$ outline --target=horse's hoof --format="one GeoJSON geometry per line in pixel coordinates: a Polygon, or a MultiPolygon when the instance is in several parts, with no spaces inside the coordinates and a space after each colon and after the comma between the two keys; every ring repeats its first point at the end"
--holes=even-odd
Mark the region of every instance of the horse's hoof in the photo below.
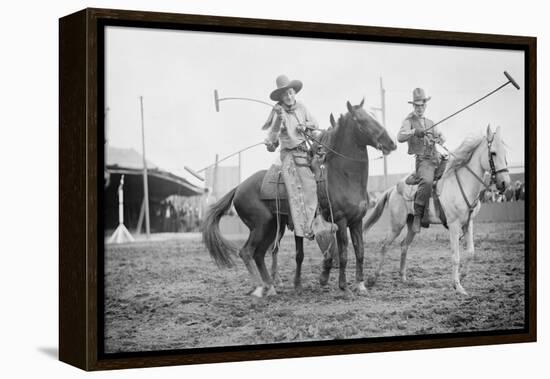
{"type": "Polygon", "coordinates": [[[253,298],[257,298],[259,299],[263,297],[263,288],[264,287],[260,286],[253,291],[251,295],[253,298]]]}
{"type": "Polygon", "coordinates": [[[468,294],[463,287],[459,284],[455,284],[455,288],[456,292],[464,296],[468,296],[468,294]]]}
{"type": "Polygon", "coordinates": [[[277,295],[277,293],[274,286],[272,286],[274,285],[270,286],[266,294],[266,296],[273,296],[277,295]]]}
{"type": "Polygon", "coordinates": [[[358,294],[364,296],[365,294],[366,296],[368,292],[363,281],[362,281],[357,284],[356,289],[358,294]]]}
{"type": "Polygon", "coordinates": [[[372,287],[375,285],[377,280],[378,276],[372,276],[367,279],[367,286],[372,287]]]}
{"type": "Polygon", "coordinates": [[[401,281],[404,283],[406,283],[408,279],[406,274],[402,274],[401,277],[401,281]]]}
{"type": "Polygon", "coordinates": [[[294,289],[296,293],[300,294],[302,293],[304,289],[302,285],[300,284],[296,284],[298,285],[295,285],[294,289]]]}

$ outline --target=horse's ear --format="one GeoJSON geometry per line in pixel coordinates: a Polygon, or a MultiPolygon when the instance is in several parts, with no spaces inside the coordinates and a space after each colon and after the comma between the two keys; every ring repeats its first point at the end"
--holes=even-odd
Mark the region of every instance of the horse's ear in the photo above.
{"type": "Polygon", "coordinates": [[[359,103],[359,107],[361,107],[362,108],[364,104],[365,99],[364,96],[360,104],[359,103]]]}
{"type": "Polygon", "coordinates": [[[330,115],[330,122],[331,126],[335,128],[336,126],[335,118],[334,117],[332,113],[330,115]]]}
{"type": "Polygon", "coordinates": [[[492,132],[491,129],[490,124],[488,124],[486,134],[487,134],[487,138],[490,138],[492,136],[492,132]]]}
{"type": "Polygon", "coordinates": [[[347,108],[350,113],[353,113],[353,108],[350,102],[348,100],[346,104],[347,106],[347,108]]]}
{"type": "Polygon", "coordinates": [[[497,134],[500,138],[501,134],[501,127],[499,126],[498,125],[495,132],[496,136],[497,134]]]}

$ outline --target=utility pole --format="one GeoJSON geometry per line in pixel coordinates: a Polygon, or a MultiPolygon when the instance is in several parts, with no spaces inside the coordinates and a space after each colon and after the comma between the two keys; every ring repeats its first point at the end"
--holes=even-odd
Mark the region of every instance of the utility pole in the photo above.
{"type": "MultiPolygon", "coordinates": [[[[380,111],[381,112],[382,120],[382,125],[385,129],[386,127],[386,116],[385,93],[385,89],[383,85],[383,80],[381,76],[380,79],[380,86],[381,102],[381,106],[379,107],[372,107],[371,109],[376,111],[380,111]]],[[[387,159],[387,156],[383,154],[383,159],[384,181],[384,187],[387,188],[388,186],[387,159]]]]}
{"type": "Polygon", "coordinates": [[[215,159],[215,163],[213,173],[213,185],[212,183],[214,197],[216,201],[218,200],[219,190],[218,186],[219,186],[218,180],[219,172],[218,174],[219,166],[219,156],[220,155],[216,154],[215,159]]]}
{"type": "Polygon", "coordinates": [[[150,221],[149,208],[148,185],[148,175],[146,159],[145,142],[144,122],[143,107],[143,96],[140,96],[141,123],[142,137],[142,146],[143,168],[143,184],[144,196],[143,200],[144,202],[145,220],[146,234],[148,240],[150,237],[150,221]]]}

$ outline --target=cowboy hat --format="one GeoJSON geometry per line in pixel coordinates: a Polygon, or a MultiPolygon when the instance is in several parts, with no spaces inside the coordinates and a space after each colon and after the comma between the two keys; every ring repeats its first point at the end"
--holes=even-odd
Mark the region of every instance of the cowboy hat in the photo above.
{"type": "Polygon", "coordinates": [[[426,96],[424,90],[421,88],[415,88],[413,91],[413,101],[410,101],[407,103],[412,104],[423,104],[430,100],[432,98],[426,96]]]}
{"type": "Polygon", "coordinates": [[[290,88],[293,88],[297,94],[301,90],[303,85],[301,81],[297,80],[290,81],[286,75],[279,75],[276,80],[277,89],[274,90],[270,95],[271,100],[275,101],[279,101],[283,93],[290,88]]]}

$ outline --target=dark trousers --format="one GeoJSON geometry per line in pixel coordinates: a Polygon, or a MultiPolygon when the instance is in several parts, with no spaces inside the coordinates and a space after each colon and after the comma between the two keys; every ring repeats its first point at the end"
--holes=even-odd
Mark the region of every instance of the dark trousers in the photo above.
{"type": "Polygon", "coordinates": [[[428,157],[416,156],[416,174],[419,179],[418,188],[415,197],[415,214],[422,215],[425,207],[428,202],[432,192],[432,186],[435,179],[440,179],[446,167],[447,161],[448,160],[437,157],[428,157]]]}

